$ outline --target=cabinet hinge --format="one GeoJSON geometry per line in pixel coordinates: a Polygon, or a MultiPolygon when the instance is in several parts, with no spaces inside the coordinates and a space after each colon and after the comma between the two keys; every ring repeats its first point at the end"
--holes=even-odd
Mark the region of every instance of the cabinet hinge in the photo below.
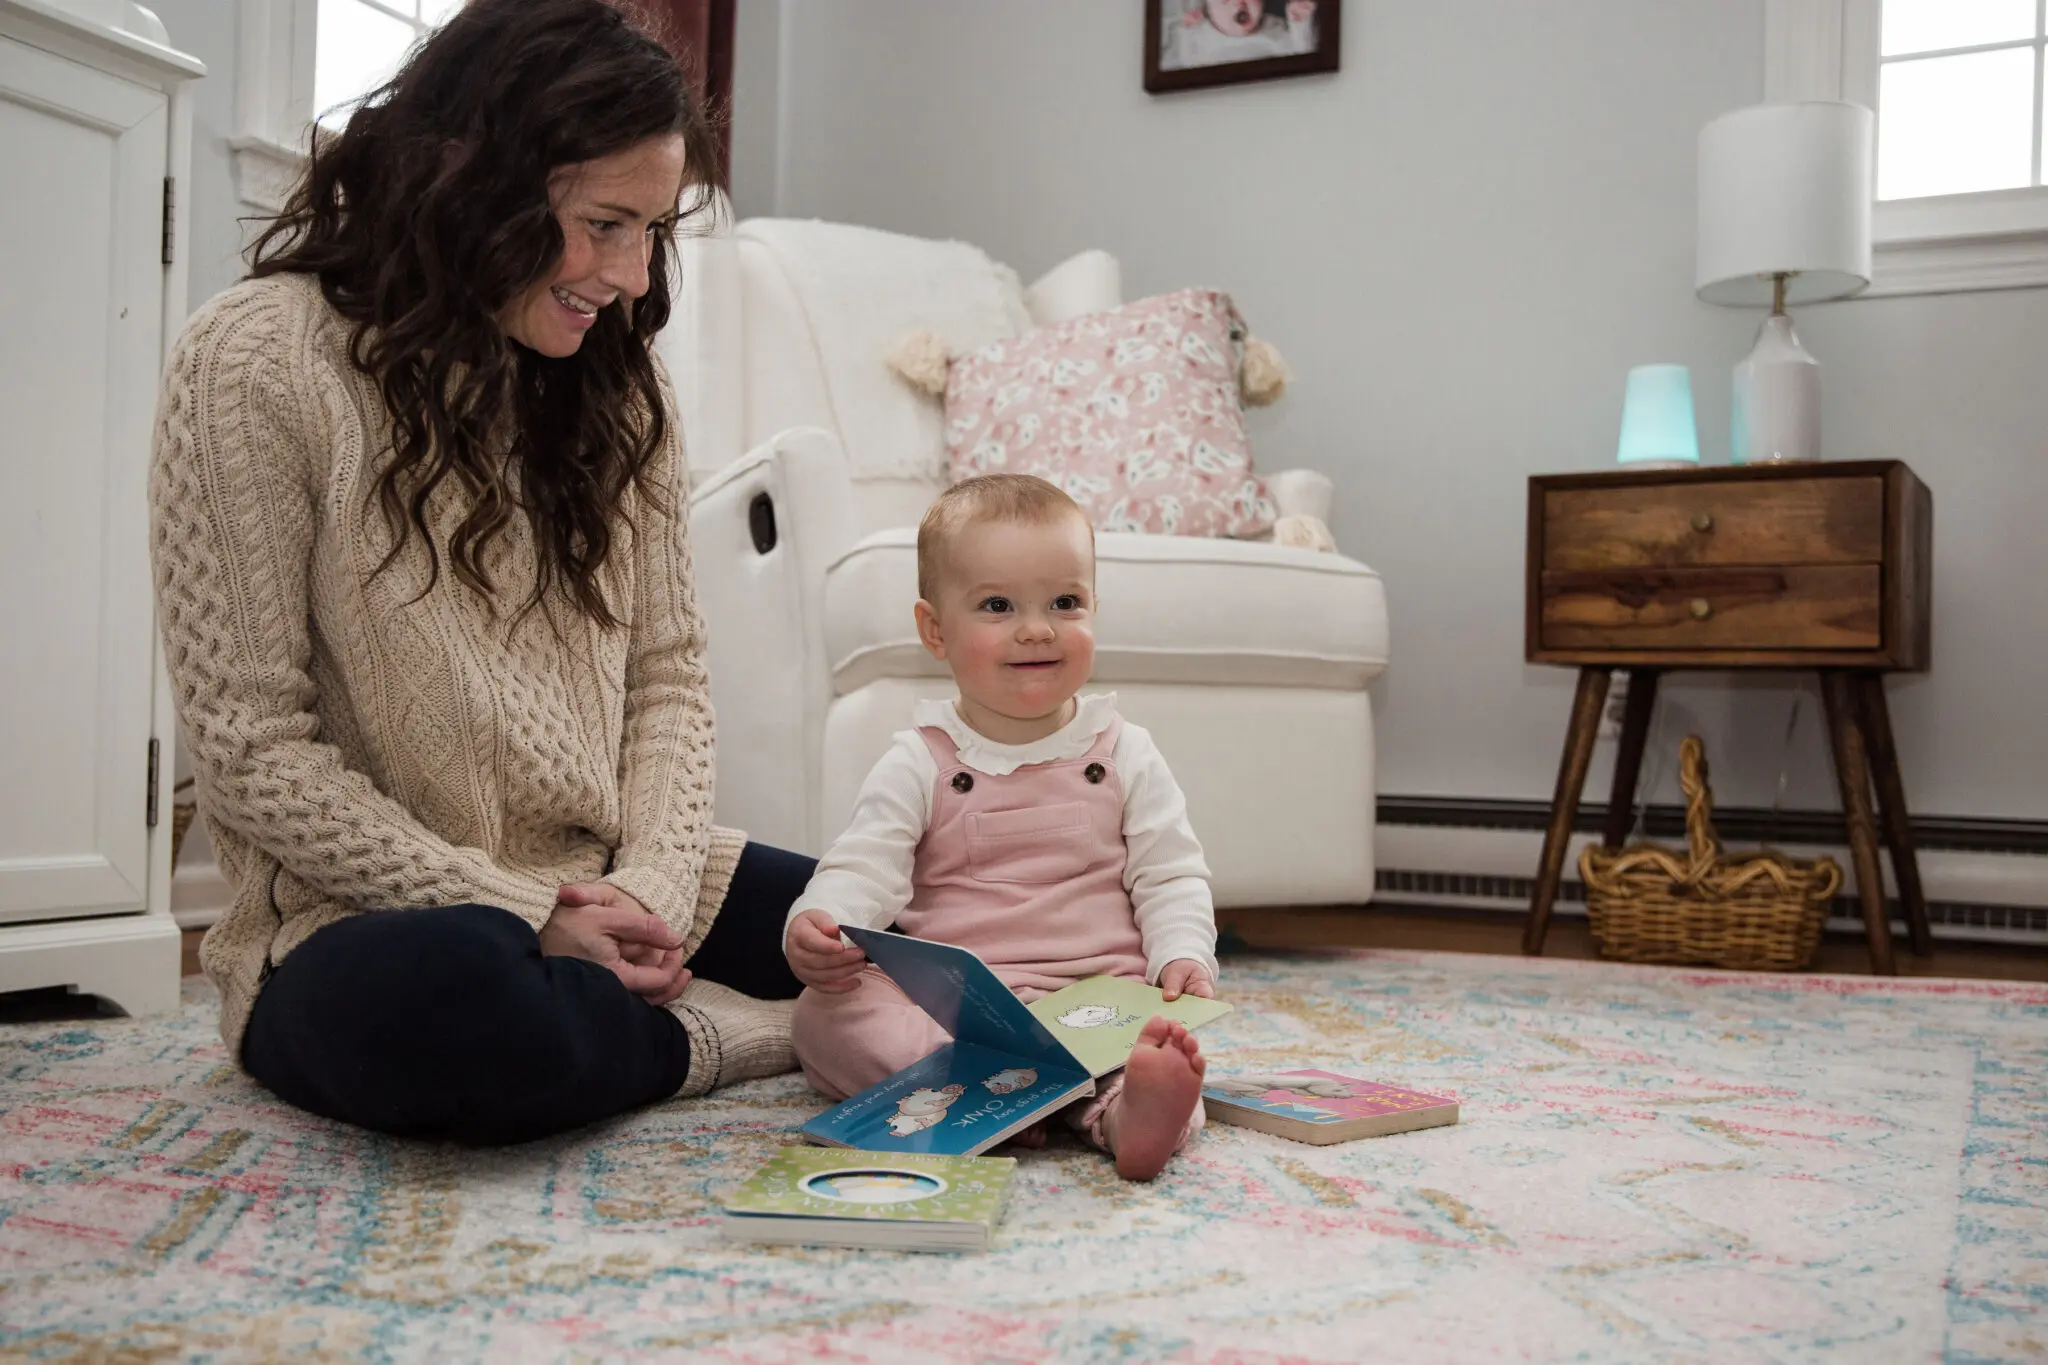
{"type": "Polygon", "coordinates": [[[154,829],[159,821],[159,781],[160,743],[155,737],[148,742],[147,769],[146,824],[148,828],[154,829]]]}
{"type": "Polygon", "coordinates": [[[166,176],[163,182],[162,217],[162,246],[161,259],[163,264],[170,265],[174,260],[174,245],[175,178],[166,176]]]}

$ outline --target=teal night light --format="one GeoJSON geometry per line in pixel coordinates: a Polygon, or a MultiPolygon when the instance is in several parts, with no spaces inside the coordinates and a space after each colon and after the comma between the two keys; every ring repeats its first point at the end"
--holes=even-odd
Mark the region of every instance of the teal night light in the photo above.
{"type": "Polygon", "coordinates": [[[1637,366],[1628,373],[1618,453],[1619,464],[1639,469],[1695,467],[1700,463],[1699,447],[1688,367],[1676,363],[1637,366]]]}

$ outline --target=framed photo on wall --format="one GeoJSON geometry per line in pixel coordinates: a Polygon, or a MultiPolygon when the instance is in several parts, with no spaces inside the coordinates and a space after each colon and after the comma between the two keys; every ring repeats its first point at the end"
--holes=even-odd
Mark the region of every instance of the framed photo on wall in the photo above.
{"type": "Polygon", "coordinates": [[[1338,70],[1340,0],[1146,0],[1144,89],[1156,93],[1338,70]]]}

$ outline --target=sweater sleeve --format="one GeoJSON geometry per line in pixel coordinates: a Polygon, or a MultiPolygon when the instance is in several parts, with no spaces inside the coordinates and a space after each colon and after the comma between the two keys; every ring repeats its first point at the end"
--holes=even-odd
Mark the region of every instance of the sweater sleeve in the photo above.
{"type": "Polygon", "coordinates": [[[1147,963],[1147,979],[1155,984],[1167,963],[1184,958],[1198,962],[1214,979],[1217,975],[1215,917],[1205,858],[1187,818],[1185,798],[1148,732],[1126,722],[1113,754],[1125,791],[1123,817],[1127,855],[1125,886],[1130,893],[1147,963]]]}
{"type": "Polygon", "coordinates": [[[321,740],[311,677],[309,585],[318,519],[318,479],[311,453],[327,428],[307,406],[315,377],[293,370],[295,316],[290,297],[249,288],[203,311],[188,328],[169,361],[156,427],[150,490],[152,553],[161,633],[180,718],[209,817],[238,833],[311,888],[362,910],[478,902],[507,908],[539,928],[553,911],[555,888],[498,867],[481,849],[454,845],[436,835],[321,740]]]}
{"type": "Polygon", "coordinates": [[[651,472],[659,496],[642,501],[632,540],[634,591],[625,682],[624,730],[619,770],[622,811],[621,840],[605,880],[627,892],[686,937],[695,918],[710,839],[713,801],[714,729],[702,624],[695,595],[688,545],[688,469],[673,393],[662,369],[661,386],[668,435],[651,472]]]}
{"type": "Polygon", "coordinates": [[[916,850],[929,824],[931,787],[937,772],[929,750],[913,732],[900,736],[870,772],[859,794],[848,826],[819,862],[816,872],[789,911],[785,925],[807,909],[820,909],[838,923],[886,930],[910,901],[916,850]]]}

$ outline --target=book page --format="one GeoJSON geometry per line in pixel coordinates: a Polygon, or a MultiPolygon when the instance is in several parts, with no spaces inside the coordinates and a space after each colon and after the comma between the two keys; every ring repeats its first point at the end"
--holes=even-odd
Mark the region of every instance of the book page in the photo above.
{"type": "Polygon", "coordinates": [[[877,1152],[921,1152],[968,1156],[986,1149],[1037,1118],[1094,1089],[1090,1077],[1076,1066],[1057,1067],[957,1040],[843,1102],[803,1126],[803,1134],[813,1141],[877,1152]]]}
{"type": "Polygon", "coordinates": [[[1098,975],[1035,1001],[1027,1008],[1093,1076],[1100,1076],[1125,1065],[1145,1023],[1157,1015],[1175,1019],[1192,1028],[1231,1011],[1231,1004],[1185,994],[1167,1003],[1160,989],[1140,981],[1098,975]]]}
{"type": "Polygon", "coordinates": [[[1081,1066],[977,955],[965,949],[888,932],[843,925],[842,931],[917,1004],[957,1040],[1019,1056],[1034,1062],[1065,1070],[1081,1066]]]}

